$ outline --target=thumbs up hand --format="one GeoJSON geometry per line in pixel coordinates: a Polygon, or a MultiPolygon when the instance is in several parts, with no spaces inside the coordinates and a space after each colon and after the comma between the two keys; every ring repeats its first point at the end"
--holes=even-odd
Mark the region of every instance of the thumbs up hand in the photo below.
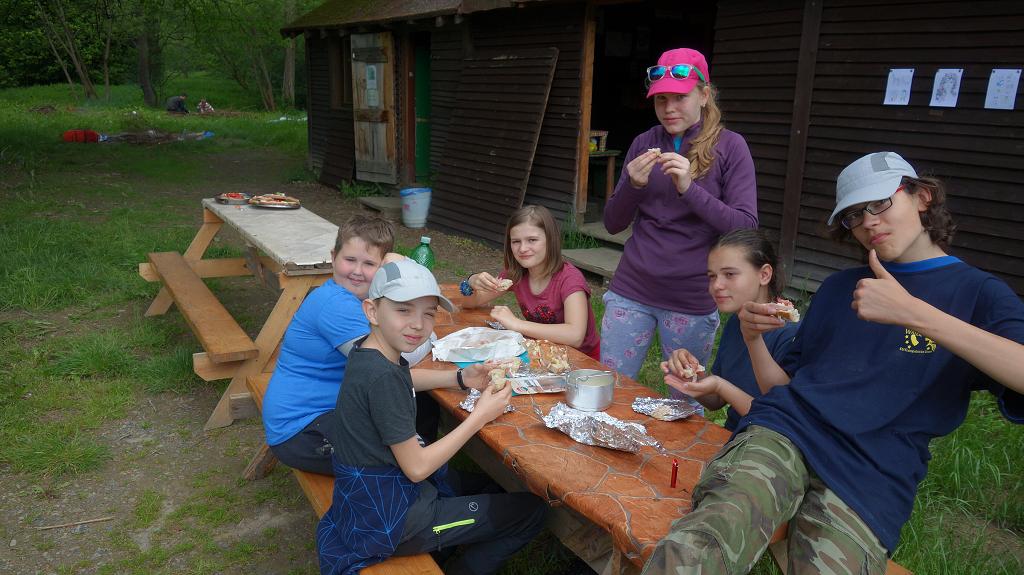
{"type": "Polygon", "coordinates": [[[869,265],[876,278],[865,278],[859,281],[853,295],[852,307],[860,319],[879,323],[908,326],[911,322],[913,305],[918,301],[905,290],[896,278],[881,265],[875,250],[870,250],[868,258],[869,265]]]}

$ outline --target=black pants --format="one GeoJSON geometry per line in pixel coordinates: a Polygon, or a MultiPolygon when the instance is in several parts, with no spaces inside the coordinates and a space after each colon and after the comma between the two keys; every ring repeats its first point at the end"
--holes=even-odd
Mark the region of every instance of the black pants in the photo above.
{"type": "Polygon", "coordinates": [[[463,546],[463,553],[443,567],[446,575],[484,575],[497,572],[506,559],[530,542],[544,528],[547,506],[541,498],[528,492],[508,493],[495,493],[497,486],[491,482],[480,482],[478,474],[468,474],[449,469],[448,482],[460,497],[436,499],[432,505],[433,519],[431,526],[411,535],[403,534],[403,541],[396,549],[394,555],[411,555],[439,550],[459,545],[463,546]],[[451,525],[471,519],[469,524],[451,525]]]}
{"type": "MultiPolygon", "coordinates": [[[[327,475],[333,475],[331,456],[334,450],[327,438],[327,430],[333,417],[333,410],[317,417],[301,431],[284,442],[269,448],[282,463],[292,468],[327,475]]],[[[436,440],[440,414],[440,407],[425,391],[416,395],[417,405],[416,428],[420,436],[429,444],[436,440]]]]}

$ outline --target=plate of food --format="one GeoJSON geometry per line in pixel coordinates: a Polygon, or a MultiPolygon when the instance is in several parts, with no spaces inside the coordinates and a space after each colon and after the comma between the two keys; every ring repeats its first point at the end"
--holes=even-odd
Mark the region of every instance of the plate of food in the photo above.
{"type": "Polygon", "coordinates": [[[293,197],[288,196],[284,194],[264,194],[252,197],[248,201],[249,204],[255,207],[275,209],[297,209],[301,207],[299,200],[293,197]]]}
{"type": "Polygon", "coordinates": [[[251,196],[248,194],[237,192],[227,192],[216,196],[215,200],[219,203],[230,205],[241,205],[248,204],[251,196]]]}

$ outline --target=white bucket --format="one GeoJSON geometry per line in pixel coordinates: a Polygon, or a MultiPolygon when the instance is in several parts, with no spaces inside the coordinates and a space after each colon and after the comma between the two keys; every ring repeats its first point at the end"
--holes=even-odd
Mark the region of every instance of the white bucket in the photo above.
{"type": "Polygon", "coordinates": [[[408,188],[401,190],[400,195],[402,199],[402,215],[403,225],[410,228],[423,228],[426,224],[431,196],[431,188],[408,188]]]}

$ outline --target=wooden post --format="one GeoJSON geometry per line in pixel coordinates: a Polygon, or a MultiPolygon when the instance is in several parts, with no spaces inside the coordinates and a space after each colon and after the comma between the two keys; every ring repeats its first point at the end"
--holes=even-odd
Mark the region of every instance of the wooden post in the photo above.
{"type": "Polygon", "coordinates": [[[582,223],[581,214],[585,213],[587,207],[589,170],[589,137],[591,117],[591,104],[593,88],[593,73],[596,30],[596,15],[593,3],[588,2],[585,9],[581,64],[580,108],[581,110],[578,146],[577,185],[575,210],[577,223],[582,223]]]}
{"type": "Polygon", "coordinates": [[[780,256],[787,275],[792,278],[793,272],[796,240],[799,224],[799,217],[813,87],[821,23],[823,0],[806,0],[804,13],[792,118],[788,151],[781,226],[780,256]]]}

